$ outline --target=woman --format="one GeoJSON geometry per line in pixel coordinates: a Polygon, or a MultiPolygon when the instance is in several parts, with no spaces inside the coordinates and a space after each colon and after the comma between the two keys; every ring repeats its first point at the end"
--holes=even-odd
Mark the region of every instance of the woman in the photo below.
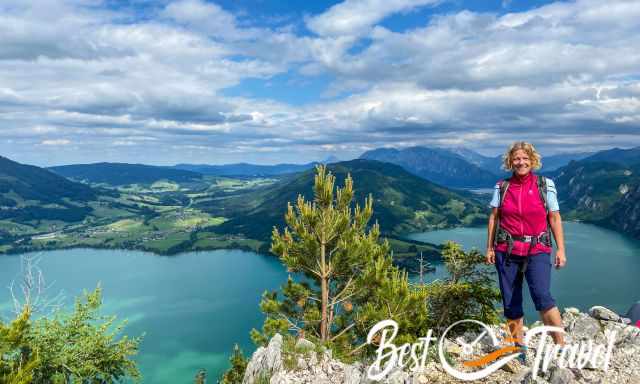
{"type": "MultiPolygon", "coordinates": [[[[552,233],[556,243],[555,268],[562,268],[566,262],[562,224],[556,194],[555,186],[551,180],[535,175],[532,170],[541,168],[540,156],[531,143],[523,142],[514,142],[503,157],[503,169],[513,171],[512,176],[496,185],[491,203],[492,211],[489,218],[486,260],[487,264],[495,264],[497,269],[505,316],[513,338],[520,342],[515,343],[522,347],[523,333],[522,285],[525,278],[533,301],[545,325],[563,327],[560,313],[550,292],[551,258],[551,245],[549,229],[552,233]],[[546,195],[543,193],[546,185],[546,195]]],[[[556,344],[564,345],[563,335],[555,331],[552,336],[556,344]]]]}

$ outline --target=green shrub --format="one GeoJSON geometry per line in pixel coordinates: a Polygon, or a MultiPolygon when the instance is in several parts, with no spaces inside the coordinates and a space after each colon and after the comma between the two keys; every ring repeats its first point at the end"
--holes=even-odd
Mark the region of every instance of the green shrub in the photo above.
{"type": "Polygon", "coordinates": [[[229,359],[231,366],[223,375],[220,381],[221,384],[237,384],[242,382],[245,370],[248,362],[237,344],[234,347],[233,353],[229,359]]]}
{"type": "Polygon", "coordinates": [[[0,347],[2,354],[0,373],[3,378],[0,383],[21,383],[15,377],[30,378],[23,382],[43,383],[111,383],[127,379],[139,380],[141,376],[136,364],[132,359],[138,352],[140,337],[131,339],[126,336],[118,337],[126,322],[115,324],[115,316],[103,316],[99,314],[101,303],[101,290],[98,286],[93,292],[84,294],[76,300],[74,311],[70,313],[59,311],[49,317],[44,317],[34,320],[30,318],[29,306],[25,306],[24,312],[8,326],[0,324],[0,347]]]}

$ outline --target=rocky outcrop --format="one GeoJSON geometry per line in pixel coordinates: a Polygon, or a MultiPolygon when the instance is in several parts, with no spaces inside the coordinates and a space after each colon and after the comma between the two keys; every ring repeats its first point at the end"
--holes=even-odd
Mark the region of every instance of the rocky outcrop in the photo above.
{"type": "Polygon", "coordinates": [[[636,238],[640,238],[640,185],[636,185],[635,187],[628,188],[622,199],[614,206],[615,210],[610,219],[611,224],[614,228],[618,228],[622,231],[636,238]]]}
{"type": "MultiPolygon", "coordinates": [[[[539,371],[534,378],[532,368],[539,339],[534,338],[530,343],[527,355],[527,364],[524,365],[514,360],[486,378],[473,381],[479,383],[512,383],[516,384],[533,383],[552,384],[589,383],[608,383],[623,384],[640,383],[640,329],[628,324],[629,320],[622,317],[604,307],[597,306],[590,309],[589,313],[582,313],[574,308],[567,308],[563,314],[563,321],[567,332],[566,339],[569,344],[576,344],[589,341],[605,344],[608,340],[614,340],[610,362],[606,373],[601,366],[588,365],[582,369],[562,367],[553,362],[545,372],[539,371]],[[607,337],[612,331],[616,331],[616,337],[612,339],[607,337]]],[[[367,369],[370,363],[345,364],[333,358],[330,350],[318,350],[307,340],[297,342],[305,348],[288,351],[282,351],[283,337],[277,334],[271,340],[268,346],[259,348],[253,355],[248,365],[243,384],[265,383],[276,384],[327,384],[336,383],[361,384],[376,383],[367,378],[367,369]],[[283,365],[285,353],[291,362],[283,365]]],[[[463,383],[444,371],[438,359],[430,358],[424,368],[418,372],[410,372],[395,368],[378,383],[393,384],[450,383],[463,383]]],[[[455,340],[446,340],[445,349],[450,356],[458,356],[463,352],[455,340]]],[[[496,348],[488,343],[479,342],[475,348],[478,353],[487,353],[496,348]]],[[[505,337],[503,330],[498,327],[493,327],[494,334],[505,337]]]]}
{"type": "Polygon", "coordinates": [[[243,384],[251,384],[260,382],[260,380],[271,377],[279,372],[283,371],[282,351],[283,339],[281,335],[276,334],[270,341],[266,347],[259,347],[253,354],[251,359],[247,365],[243,380],[243,384]]]}

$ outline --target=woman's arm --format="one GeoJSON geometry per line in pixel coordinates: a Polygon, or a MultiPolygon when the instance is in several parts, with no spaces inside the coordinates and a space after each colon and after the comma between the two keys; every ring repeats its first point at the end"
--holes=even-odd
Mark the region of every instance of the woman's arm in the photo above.
{"type": "Polygon", "coordinates": [[[557,248],[556,253],[555,265],[557,269],[564,267],[566,263],[565,247],[564,242],[564,238],[561,215],[559,211],[551,211],[548,215],[549,222],[557,248]]]}
{"type": "Polygon", "coordinates": [[[498,208],[493,208],[489,216],[488,222],[487,239],[486,262],[488,264],[494,264],[495,262],[494,237],[496,228],[496,220],[498,212],[498,208]]]}

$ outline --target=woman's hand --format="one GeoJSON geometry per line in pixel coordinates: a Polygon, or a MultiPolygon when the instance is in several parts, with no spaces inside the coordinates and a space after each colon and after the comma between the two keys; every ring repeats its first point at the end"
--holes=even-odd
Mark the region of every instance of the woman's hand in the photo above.
{"type": "Polygon", "coordinates": [[[495,250],[492,248],[488,248],[486,252],[486,264],[495,264],[495,250]]]}
{"type": "Polygon", "coordinates": [[[559,269],[565,266],[566,264],[566,258],[564,249],[557,249],[555,255],[555,269],[559,269]]]}
{"type": "Polygon", "coordinates": [[[495,252],[493,248],[495,232],[496,228],[496,219],[498,215],[498,208],[493,208],[489,216],[488,224],[487,239],[486,264],[495,264],[495,252]]]}

